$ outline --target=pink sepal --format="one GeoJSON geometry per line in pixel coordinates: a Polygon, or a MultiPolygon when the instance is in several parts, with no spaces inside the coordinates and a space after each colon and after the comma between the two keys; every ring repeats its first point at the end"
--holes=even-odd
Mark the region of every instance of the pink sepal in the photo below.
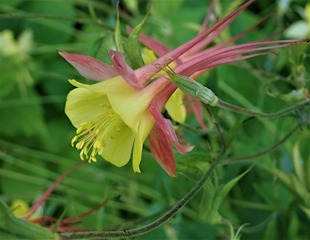
{"type": "Polygon", "coordinates": [[[115,70],[119,73],[130,86],[136,90],[142,89],[143,87],[143,85],[139,84],[138,78],[136,76],[134,72],[126,63],[125,58],[122,53],[113,50],[109,50],[109,54],[113,65],[115,70]]]}
{"type": "Polygon", "coordinates": [[[113,77],[119,75],[115,69],[111,66],[100,61],[92,57],[84,55],[79,54],[75,54],[59,51],[59,54],[77,70],[81,75],[90,80],[102,81],[113,77]]]}
{"type": "Polygon", "coordinates": [[[180,153],[184,154],[192,150],[194,146],[183,146],[179,144],[178,140],[170,120],[163,118],[160,111],[157,101],[153,100],[149,106],[149,110],[153,116],[155,118],[156,122],[149,136],[150,149],[156,160],[165,171],[171,176],[175,176],[175,165],[174,156],[172,150],[172,143],[180,153]]]}
{"type": "MultiPolygon", "coordinates": [[[[156,64],[162,65],[165,66],[169,64],[173,61],[177,59],[185,53],[187,52],[197,44],[202,41],[206,38],[208,42],[210,38],[206,37],[209,35],[225,24],[226,22],[230,22],[234,19],[246,8],[252,3],[256,0],[250,0],[246,2],[232,13],[227,16],[219,21],[209,28],[203,31],[194,38],[185,43],[164,55],[159,58],[151,64],[147,65],[142,68],[138,69],[139,71],[136,72],[138,78],[142,77],[146,74],[144,73],[158,72],[158,68],[156,68],[156,64]]],[[[212,40],[215,38],[211,38],[212,40]]]]}
{"type": "Polygon", "coordinates": [[[162,116],[159,108],[156,101],[152,101],[149,106],[149,110],[155,119],[159,127],[163,132],[168,141],[172,143],[175,147],[181,154],[185,154],[193,149],[193,146],[183,146],[180,144],[179,143],[176,135],[171,122],[170,120],[163,118],[163,116],[162,116]]]}
{"type": "Polygon", "coordinates": [[[148,138],[151,151],[151,152],[155,159],[162,168],[171,176],[175,176],[175,163],[174,156],[172,151],[171,142],[166,138],[165,134],[162,130],[156,122],[148,138]]]}

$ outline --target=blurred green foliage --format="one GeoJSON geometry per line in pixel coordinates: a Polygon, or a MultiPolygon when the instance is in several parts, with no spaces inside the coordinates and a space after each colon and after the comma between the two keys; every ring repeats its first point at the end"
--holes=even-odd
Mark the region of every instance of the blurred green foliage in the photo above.
{"type": "MultiPolygon", "coordinates": [[[[62,174],[80,161],[78,151],[72,148],[70,142],[75,130],[63,112],[66,95],[72,88],[66,79],[82,77],[57,54],[58,49],[92,56],[109,63],[107,51],[115,48],[114,33],[116,26],[116,1],[112,0],[53,0],[39,1],[5,0],[0,2],[0,198],[9,205],[15,199],[21,199],[31,204],[62,174]]],[[[172,219],[156,230],[145,235],[141,239],[238,239],[240,226],[241,239],[306,239],[310,234],[310,136],[309,125],[310,113],[308,108],[298,113],[298,118],[266,119],[247,119],[239,114],[217,109],[210,110],[221,130],[226,143],[223,162],[206,182],[202,191],[172,219]],[[281,139],[301,121],[301,126],[279,147],[259,157],[242,161],[232,161],[236,157],[254,154],[270,147],[281,139]]],[[[76,216],[92,208],[106,198],[108,202],[104,207],[92,214],[83,218],[79,227],[91,230],[126,229],[142,225],[161,215],[187,193],[207,168],[223,146],[211,117],[205,112],[205,120],[208,124],[207,133],[200,129],[193,115],[188,116],[186,124],[196,130],[191,130],[184,125],[179,127],[180,135],[196,146],[192,153],[182,156],[176,153],[177,177],[172,179],[157,165],[146,146],[144,151],[140,174],[133,174],[130,164],[122,168],[117,168],[104,161],[83,165],[65,180],[48,199],[44,206],[44,216],[60,217],[64,211],[66,216],[76,216]]],[[[223,99],[237,105],[266,112],[276,111],[304,99],[309,87],[309,44],[301,44],[278,51],[278,56],[270,55],[216,68],[199,79],[223,99]]],[[[160,40],[172,49],[195,36],[199,30],[209,6],[204,0],[155,0],[141,32],[160,40]]],[[[276,39],[284,39],[288,36],[282,30],[289,24],[305,19],[306,0],[258,1],[245,10],[216,41],[220,42],[246,29],[268,14],[274,14],[265,22],[238,42],[245,42],[263,39],[279,31],[276,39]]],[[[122,34],[126,37],[126,26],[135,27],[144,17],[149,6],[148,1],[124,0],[120,2],[120,25],[122,34]]],[[[214,17],[221,18],[235,9],[242,1],[216,1],[214,17]]]]}

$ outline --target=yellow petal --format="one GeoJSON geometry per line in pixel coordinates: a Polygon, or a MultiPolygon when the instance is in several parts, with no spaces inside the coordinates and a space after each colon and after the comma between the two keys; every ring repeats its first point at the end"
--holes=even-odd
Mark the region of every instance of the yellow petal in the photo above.
{"type": "Polygon", "coordinates": [[[68,94],[65,108],[65,112],[71,121],[73,125],[77,128],[82,124],[86,122],[90,122],[99,117],[102,113],[101,109],[104,105],[109,103],[108,99],[106,96],[99,93],[93,92],[88,89],[84,88],[76,88],[68,94]]]}
{"type": "Polygon", "coordinates": [[[177,89],[171,96],[167,102],[165,106],[169,114],[172,118],[173,119],[179,122],[184,123],[184,122],[186,118],[186,110],[183,101],[184,97],[184,93],[179,89],[177,89]]]}
{"type": "Polygon", "coordinates": [[[86,87],[90,90],[95,92],[106,93],[104,94],[113,93],[119,93],[131,91],[134,91],[125,81],[121,76],[116,76],[116,77],[102,81],[98,83],[90,85],[83,85],[86,87]]]}
{"type": "Polygon", "coordinates": [[[19,199],[15,199],[17,200],[13,200],[11,204],[11,208],[13,213],[16,217],[21,217],[27,213],[29,209],[29,205],[24,201],[19,199]]]}
{"type": "Polygon", "coordinates": [[[148,114],[148,109],[147,109],[155,94],[148,89],[144,89],[140,91],[135,91],[131,88],[123,89],[121,93],[109,92],[107,95],[109,99],[113,109],[120,115],[123,120],[133,131],[137,133],[139,127],[139,123],[143,117],[143,116],[148,114]]]}
{"type": "Polygon", "coordinates": [[[120,167],[126,164],[129,160],[133,149],[133,168],[135,172],[140,172],[139,166],[141,160],[143,144],[154,124],[154,119],[148,110],[148,106],[156,93],[150,87],[139,91],[133,90],[120,76],[92,85],[88,85],[80,83],[74,80],[70,80],[70,83],[77,87],[68,94],[65,111],[72,123],[77,129],[77,137],[73,137],[72,144],[81,150],[81,160],[86,158],[90,161],[96,161],[96,154],[100,155],[106,160],[115,165],[120,167]]]}
{"type": "Polygon", "coordinates": [[[134,172],[136,172],[140,173],[140,169],[139,166],[141,161],[142,155],[143,144],[145,140],[149,134],[155,122],[154,118],[152,117],[150,113],[147,113],[142,116],[139,126],[138,131],[138,133],[136,135],[133,152],[132,163],[134,172]]]}
{"type": "Polygon", "coordinates": [[[116,129],[112,134],[108,140],[107,138],[105,142],[106,144],[104,148],[106,148],[105,149],[101,155],[104,159],[115,165],[119,167],[123,166],[128,163],[129,159],[130,159],[133,143],[135,136],[135,135],[131,130],[131,129],[124,125],[121,129],[116,129]]]}
{"type": "Polygon", "coordinates": [[[0,33],[0,53],[7,56],[13,55],[19,52],[20,50],[20,49],[15,39],[14,40],[13,32],[10,30],[5,30],[1,32],[0,33]]]}
{"type": "Polygon", "coordinates": [[[310,3],[308,3],[305,7],[305,17],[307,21],[309,29],[310,27],[310,3]]]}
{"type": "MultiPolygon", "coordinates": [[[[113,109],[116,113],[120,115],[123,120],[134,132],[138,132],[139,122],[145,112],[148,112],[147,108],[157,92],[153,90],[151,86],[147,87],[140,91],[136,91],[129,86],[120,76],[118,76],[111,79],[106,80],[96,84],[90,85],[83,84],[78,82],[74,80],[70,80],[70,83],[75,86],[79,89],[88,89],[93,96],[84,97],[85,101],[89,97],[93,103],[99,99],[94,100],[98,97],[99,98],[105,93],[108,99],[111,104],[113,109]],[[101,95],[97,95],[98,92],[101,95]]],[[[74,98],[80,98],[83,94],[87,95],[86,91],[83,92],[82,90],[78,93],[76,91],[75,95],[80,95],[79,97],[74,95],[74,89],[70,92],[67,99],[71,98],[74,103],[74,98]]],[[[96,104],[91,112],[96,112],[98,107],[96,104]]],[[[85,115],[89,114],[89,110],[85,115]]],[[[68,110],[66,106],[66,113],[68,110]]]]}
{"type": "Polygon", "coordinates": [[[117,116],[112,118],[103,119],[103,115],[112,114],[114,109],[107,111],[107,108],[111,108],[109,100],[105,94],[100,92],[95,92],[87,85],[79,83],[75,81],[71,81],[77,88],[73,90],[68,94],[65,111],[72,123],[77,129],[77,134],[85,135],[88,133],[82,133],[89,127],[89,134],[93,135],[85,140],[74,137],[73,144],[76,142],[76,147],[80,149],[82,153],[81,158],[84,158],[83,155],[90,155],[91,160],[95,160],[95,154],[99,154],[108,161],[117,166],[123,166],[129,161],[135,136],[131,129],[123,123],[117,123],[114,127],[113,122],[122,120],[117,120],[117,116]],[[97,128],[99,129],[93,129],[96,123],[102,121],[103,125],[105,120],[108,124],[105,129],[97,128]],[[94,149],[88,149],[90,145],[94,149]],[[87,146],[86,142],[90,142],[87,146]]]}

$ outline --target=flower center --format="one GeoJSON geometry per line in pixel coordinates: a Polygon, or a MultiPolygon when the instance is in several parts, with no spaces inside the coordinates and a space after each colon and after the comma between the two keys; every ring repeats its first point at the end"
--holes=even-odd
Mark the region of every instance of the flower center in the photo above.
{"type": "Polygon", "coordinates": [[[74,136],[71,142],[72,146],[77,148],[80,152],[80,156],[81,160],[87,159],[89,163],[92,162],[96,162],[96,156],[97,154],[101,155],[105,149],[107,141],[114,140],[118,132],[120,132],[122,128],[125,124],[117,113],[116,114],[108,102],[107,104],[101,104],[100,107],[103,113],[94,121],[89,122],[85,122],[80,125],[76,132],[76,136],[74,136]]]}

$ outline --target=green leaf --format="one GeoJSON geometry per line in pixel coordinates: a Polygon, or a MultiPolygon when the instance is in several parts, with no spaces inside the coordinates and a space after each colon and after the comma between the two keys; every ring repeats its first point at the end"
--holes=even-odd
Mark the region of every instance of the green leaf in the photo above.
{"type": "Polygon", "coordinates": [[[126,8],[127,6],[131,11],[136,12],[138,11],[138,0],[124,0],[124,3],[126,4],[126,8]]]}
{"type": "Polygon", "coordinates": [[[144,64],[140,48],[139,34],[142,27],[149,13],[149,10],[141,22],[134,28],[129,36],[128,40],[127,45],[128,56],[131,64],[132,69],[136,69],[143,66],[144,64]]]}
{"type": "Polygon", "coordinates": [[[272,168],[272,173],[278,177],[284,184],[294,192],[299,195],[299,196],[302,200],[307,192],[307,190],[305,187],[299,180],[297,176],[293,174],[289,176],[288,177],[285,173],[278,169],[274,168],[273,170],[272,168]]]}
{"type": "Polygon", "coordinates": [[[117,51],[118,51],[124,54],[126,59],[126,54],[124,49],[122,36],[120,27],[119,14],[119,9],[117,9],[117,19],[115,31],[115,42],[117,51]]]}
{"type": "Polygon", "coordinates": [[[207,221],[210,222],[216,222],[220,219],[212,219],[215,217],[208,214],[213,211],[212,210],[214,203],[214,196],[216,196],[216,188],[210,179],[208,179],[205,184],[204,188],[203,197],[202,196],[201,201],[200,207],[199,209],[201,218],[209,220],[207,221]]]}
{"type": "Polygon", "coordinates": [[[306,186],[306,176],[305,178],[306,170],[307,170],[304,165],[305,163],[301,154],[300,149],[301,142],[308,141],[306,135],[305,135],[297,140],[293,148],[293,160],[294,170],[299,180],[306,186]],[[304,139],[305,138],[307,139],[304,139]]]}
{"type": "Polygon", "coordinates": [[[0,239],[56,239],[60,239],[58,234],[50,232],[51,231],[40,226],[15,217],[11,212],[9,208],[0,200],[0,239]]]}
{"type": "Polygon", "coordinates": [[[274,239],[278,239],[277,233],[276,228],[277,230],[276,219],[277,218],[273,218],[268,224],[264,235],[264,240],[274,239]]]}
{"type": "MultiPolygon", "coordinates": [[[[309,219],[310,217],[310,208],[304,207],[305,206],[300,206],[300,209],[306,214],[309,219]]],[[[308,197],[309,199],[309,196],[308,197]]]]}
{"type": "Polygon", "coordinates": [[[292,212],[292,214],[290,214],[290,219],[288,229],[288,234],[287,238],[290,239],[298,239],[299,235],[300,237],[299,233],[300,227],[300,223],[297,216],[296,217],[296,212],[292,212]]]}
{"type": "Polygon", "coordinates": [[[252,167],[248,169],[243,173],[231,180],[223,186],[220,187],[216,190],[212,200],[212,205],[210,208],[210,204],[207,200],[207,204],[209,211],[203,212],[202,211],[203,218],[207,219],[209,223],[214,224],[220,222],[221,218],[221,216],[218,212],[223,201],[229,192],[242,177],[250,171],[252,167]]]}

